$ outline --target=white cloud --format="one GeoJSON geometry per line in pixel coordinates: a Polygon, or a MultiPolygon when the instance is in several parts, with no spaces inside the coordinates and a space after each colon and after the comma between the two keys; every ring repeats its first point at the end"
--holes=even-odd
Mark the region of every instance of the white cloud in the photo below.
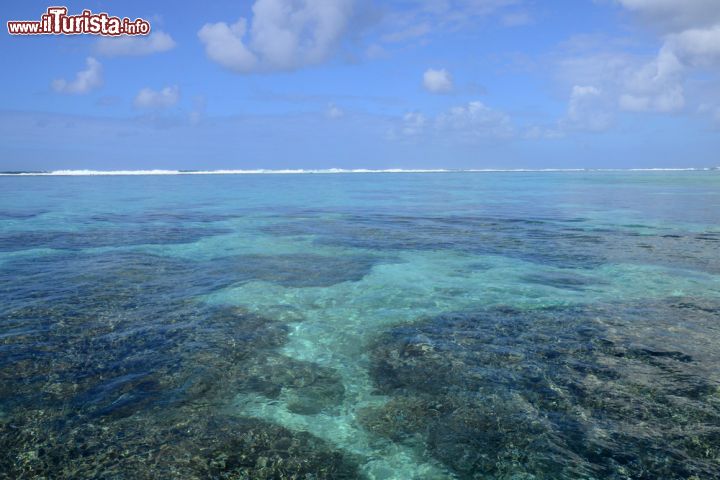
{"type": "Polygon", "coordinates": [[[690,29],[669,36],[666,45],[670,49],[685,63],[690,66],[704,68],[711,68],[716,66],[720,66],[720,24],[713,27],[704,29],[690,29]]]}
{"type": "Polygon", "coordinates": [[[705,70],[717,74],[720,66],[720,0],[617,0],[623,7],[640,15],[665,31],[664,42],[656,58],[636,69],[629,77],[619,97],[619,105],[621,109],[631,111],[675,112],[684,108],[686,104],[685,93],[685,85],[697,70],[705,70]]]}
{"type": "MultiPolygon", "coordinates": [[[[703,70],[717,74],[720,66],[720,23],[713,26],[681,29],[676,32],[665,35],[663,44],[655,58],[640,64],[630,65],[622,72],[619,96],[619,105],[622,109],[632,111],[674,112],[685,108],[685,84],[696,72],[703,70]]],[[[712,18],[716,10],[720,16],[720,3],[714,0],[715,11],[701,0],[688,0],[681,2],[666,0],[651,2],[643,0],[619,0],[625,5],[646,14],[661,15],[672,15],[684,19],[682,26],[689,26],[692,19],[698,24],[703,24],[708,18],[712,18]],[[700,7],[705,8],[707,15],[698,15],[700,7]]],[[[715,20],[720,22],[720,17],[715,20]]]]}
{"type": "Polygon", "coordinates": [[[103,71],[101,63],[91,56],[86,59],[86,69],[78,72],[74,80],[70,81],[63,79],[57,79],[52,82],[52,87],[56,92],[68,94],[83,94],[101,86],[103,82],[103,71]]]}
{"type": "Polygon", "coordinates": [[[678,85],[654,95],[638,95],[626,93],[620,96],[618,102],[621,109],[625,111],[636,112],[662,112],[660,113],[674,112],[682,109],[685,105],[684,89],[678,85]]]}
{"type": "Polygon", "coordinates": [[[442,24],[457,26],[478,17],[490,15],[507,6],[514,6],[522,2],[519,0],[410,0],[403,3],[406,7],[407,15],[429,19],[435,25],[442,24]]]}
{"type": "Polygon", "coordinates": [[[453,87],[453,80],[451,75],[447,70],[443,69],[438,70],[432,69],[428,69],[423,76],[423,85],[426,90],[432,93],[446,93],[452,91],[453,87]]]}
{"type": "Polygon", "coordinates": [[[657,28],[666,31],[676,31],[713,25],[720,22],[720,3],[716,0],[617,0],[618,3],[628,10],[637,14],[644,20],[657,28]]]}
{"type": "MultiPolygon", "coordinates": [[[[446,31],[454,31],[468,27],[473,28],[477,26],[477,20],[497,13],[506,7],[520,5],[524,0],[405,0],[401,2],[402,7],[394,10],[387,9],[384,13],[381,23],[381,30],[388,32],[380,38],[386,42],[416,41],[434,33],[446,31]]],[[[516,16],[516,20],[525,21],[516,16]]]]}
{"type": "MultiPolygon", "coordinates": [[[[598,107],[602,107],[607,113],[613,108],[625,111],[666,113],[680,111],[685,107],[684,80],[687,70],[671,49],[664,47],[655,58],[644,58],[621,53],[616,54],[606,53],[594,55],[590,54],[561,61],[561,76],[572,85],[592,85],[603,94],[596,96],[594,104],[598,107]]],[[[577,100],[582,91],[576,91],[569,101],[577,100]]],[[[591,97],[587,95],[581,99],[586,103],[591,97]]],[[[568,110],[572,110],[572,103],[568,110]]]]}
{"type": "Polygon", "coordinates": [[[490,108],[479,101],[472,101],[466,105],[454,107],[447,112],[439,115],[436,121],[436,126],[440,131],[458,133],[465,137],[471,138],[492,137],[507,137],[512,135],[513,131],[509,116],[504,113],[490,108]]]}
{"type": "Polygon", "coordinates": [[[328,118],[332,119],[336,119],[340,118],[344,116],[344,111],[338,107],[334,104],[330,103],[332,104],[329,104],[327,109],[325,113],[328,118]]]}
{"type": "Polygon", "coordinates": [[[134,101],[134,107],[146,109],[159,109],[168,108],[175,105],[179,101],[180,95],[180,91],[178,86],[168,86],[159,91],[155,91],[149,88],[143,88],[137,95],[134,101]]]}
{"type": "Polygon", "coordinates": [[[402,124],[401,131],[403,135],[410,136],[414,136],[419,135],[423,133],[427,123],[427,119],[423,114],[416,112],[409,112],[404,115],[402,119],[402,124]]]}
{"type": "Polygon", "coordinates": [[[158,30],[146,36],[130,36],[126,35],[117,37],[103,37],[99,39],[95,45],[95,50],[97,54],[107,56],[139,56],[168,51],[174,48],[177,45],[170,35],[162,31],[158,30]]]}
{"type": "Polygon", "coordinates": [[[247,21],[242,18],[234,24],[229,26],[223,22],[212,24],[207,24],[202,27],[198,34],[201,41],[205,46],[206,53],[209,58],[224,67],[233,70],[241,72],[249,72],[254,70],[258,62],[256,57],[243,42],[243,38],[247,31],[247,21]]]}
{"type": "Polygon", "coordinates": [[[587,86],[575,85],[572,90],[570,97],[566,118],[561,121],[560,125],[562,129],[572,129],[588,131],[602,131],[608,129],[611,123],[611,115],[605,110],[601,90],[594,86],[587,86]]]}
{"type": "Polygon", "coordinates": [[[706,115],[719,124],[720,124],[720,104],[703,103],[697,108],[697,112],[702,115],[706,115]]]}
{"type": "Polygon", "coordinates": [[[530,125],[524,132],[525,137],[532,140],[543,139],[556,139],[565,137],[570,132],[600,132],[608,130],[611,126],[613,121],[613,116],[608,104],[608,95],[595,85],[574,85],[571,90],[566,113],[562,118],[550,125],[530,125]]]}
{"type": "Polygon", "coordinates": [[[525,132],[524,137],[531,140],[546,139],[557,139],[565,137],[565,132],[562,130],[554,126],[550,127],[535,125],[529,127],[525,132]]]}
{"type": "Polygon", "coordinates": [[[651,18],[661,23],[665,28],[665,40],[659,55],[673,53],[681,64],[692,67],[708,68],[720,66],[720,1],[716,0],[616,0],[628,10],[633,11],[646,18],[651,18]]]}
{"type": "MultiPolygon", "coordinates": [[[[720,0],[613,0],[660,33],[658,53],[653,56],[643,56],[606,50],[602,53],[590,52],[591,48],[602,52],[603,47],[594,46],[576,51],[573,58],[567,58],[561,61],[561,77],[572,85],[593,85],[603,92],[594,101],[596,111],[603,111],[608,115],[613,109],[630,112],[674,113],[682,111],[698,111],[699,92],[693,91],[700,83],[717,81],[720,76],[720,0]]],[[[578,123],[572,120],[573,100],[571,96],[567,123],[578,123]]],[[[703,95],[701,101],[710,103],[720,101],[703,95]]],[[[590,124],[603,124],[593,120],[590,124]]],[[[583,101],[590,100],[586,95],[583,101]]]]}
{"type": "Polygon", "coordinates": [[[654,60],[629,71],[621,85],[622,91],[619,97],[619,104],[622,110],[635,111],[673,112],[680,110],[685,106],[684,90],[682,85],[683,67],[674,52],[668,48],[663,48],[654,60]]]}
{"type": "Polygon", "coordinates": [[[595,98],[600,96],[601,92],[597,87],[591,86],[581,86],[577,85],[573,87],[570,99],[570,104],[568,113],[571,118],[577,115],[579,108],[584,100],[590,98],[595,98]]]}
{"type": "Polygon", "coordinates": [[[203,25],[197,36],[205,46],[207,56],[224,67],[242,73],[292,70],[326,61],[333,54],[343,39],[355,9],[355,0],[256,0],[252,8],[253,16],[250,22],[243,17],[230,26],[224,22],[203,25]]]}
{"type": "Polygon", "coordinates": [[[502,112],[490,108],[478,101],[468,102],[468,104],[454,107],[440,114],[433,118],[429,118],[421,113],[417,112],[409,112],[402,117],[398,131],[405,137],[425,136],[435,136],[442,140],[454,140],[474,141],[492,138],[507,138],[512,136],[514,132],[509,116],[502,112]]]}

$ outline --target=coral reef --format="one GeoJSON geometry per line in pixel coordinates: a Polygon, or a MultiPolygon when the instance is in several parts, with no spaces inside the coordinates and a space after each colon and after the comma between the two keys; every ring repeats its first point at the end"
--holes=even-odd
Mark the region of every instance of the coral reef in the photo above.
{"type": "Polygon", "coordinates": [[[396,327],[379,338],[373,348],[372,374],[378,389],[392,398],[385,406],[363,411],[359,419],[372,433],[419,446],[453,470],[461,478],[553,478],[662,479],[720,478],[720,374],[716,349],[718,306],[696,304],[691,299],[607,308],[586,306],[524,310],[502,308],[443,315],[413,325],[396,327]],[[695,333],[668,339],[663,328],[672,326],[679,314],[695,333]]]}
{"type": "Polygon", "coordinates": [[[304,320],[298,312],[281,306],[268,309],[268,316],[248,312],[242,308],[210,307],[189,300],[177,290],[189,290],[182,282],[193,276],[199,291],[216,286],[217,272],[171,259],[138,253],[122,253],[114,255],[53,256],[38,262],[17,261],[0,269],[0,292],[13,300],[0,307],[0,453],[0,478],[203,478],[256,479],[359,478],[357,461],[307,433],[293,432],[271,423],[240,417],[228,407],[239,392],[256,392],[272,399],[282,398],[293,412],[309,415],[331,411],[344,399],[344,388],[337,373],[325,367],[285,357],[277,351],[285,342],[290,323],[304,320]]]}
{"type": "MultiPolygon", "coordinates": [[[[540,265],[564,268],[590,269],[611,262],[646,264],[688,268],[715,273],[720,272],[720,263],[715,253],[720,236],[717,232],[671,231],[647,228],[645,233],[641,234],[629,227],[618,226],[602,228],[585,218],[554,216],[529,218],[483,215],[465,215],[389,214],[359,215],[338,211],[335,215],[299,215],[297,220],[280,222],[263,227],[264,233],[280,236],[311,236],[317,244],[385,251],[428,250],[451,250],[474,254],[507,256],[540,265]]],[[[571,286],[579,279],[561,280],[565,286],[571,286]]]]}

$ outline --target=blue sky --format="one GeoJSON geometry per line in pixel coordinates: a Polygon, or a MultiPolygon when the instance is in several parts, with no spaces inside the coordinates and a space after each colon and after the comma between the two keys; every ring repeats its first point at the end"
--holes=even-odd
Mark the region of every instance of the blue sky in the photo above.
{"type": "MultiPolygon", "coordinates": [[[[4,74],[0,77],[0,170],[100,169],[397,168],[556,168],[699,167],[720,165],[720,3],[716,0],[409,0],[390,1],[346,0],[263,0],[196,2],[124,1],[89,1],[67,3],[71,15],[86,9],[123,17],[150,19],[153,31],[149,37],[101,38],[94,36],[2,36],[0,47],[4,74]]],[[[50,4],[27,1],[3,4],[3,20],[37,20],[50,4]]]]}

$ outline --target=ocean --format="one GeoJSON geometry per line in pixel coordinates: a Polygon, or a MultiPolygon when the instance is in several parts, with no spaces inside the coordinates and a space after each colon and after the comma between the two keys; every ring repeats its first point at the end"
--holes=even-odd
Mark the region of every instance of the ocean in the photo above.
{"type": "Polygon", "coordinates": [[[0,177],[0,478],[138,478],[597,479],[720,479],[720,171],[373,172],[255,175],[37,175],[0,177]]]}

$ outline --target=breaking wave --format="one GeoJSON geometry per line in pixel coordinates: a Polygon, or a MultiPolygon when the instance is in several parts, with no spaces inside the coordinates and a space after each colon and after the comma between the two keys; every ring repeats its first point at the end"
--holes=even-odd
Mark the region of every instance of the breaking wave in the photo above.
{"type": "Polygon", "coordinates": [[[319,169],[231,169],[209,170],[172,170],[162,169],[140,170],[92,170],[88,169],[72,170],[37,171],[22,171],[0,172],[0,176],[100,176],[123,175],[246,175],[269,174],[332,174],[373,173],[472,173],[495,172],[587,172],[598,171],[602,172],[617,171],[703,171],[718,170],[719,167],[710,167],[706,168],[644,168],[622,169],[558,168],[536,169],[399,169],[343,169],[339,168],[319,169]]]}

